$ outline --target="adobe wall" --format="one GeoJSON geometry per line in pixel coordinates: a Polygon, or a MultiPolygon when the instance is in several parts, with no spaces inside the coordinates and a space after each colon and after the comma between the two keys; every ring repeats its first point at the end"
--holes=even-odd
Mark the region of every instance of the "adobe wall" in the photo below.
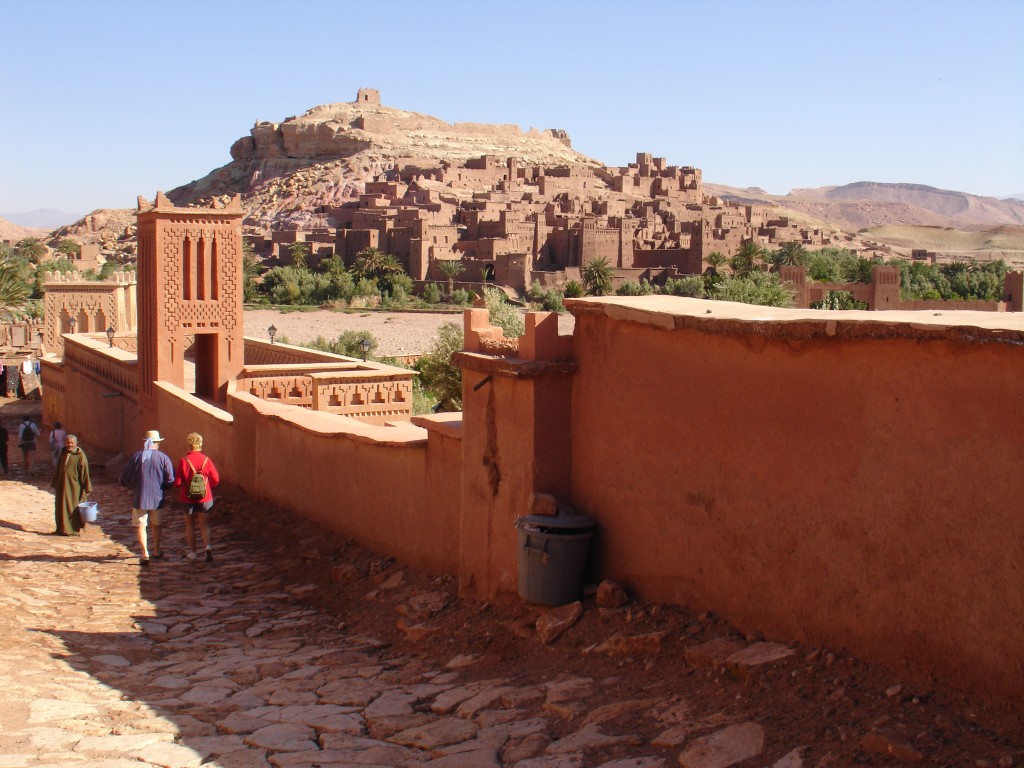
{"type": "Polygon", "coordinates": [[[149,427],[140,428],[136,362],[134,354],[109,345],[106,340],[91,339],[81,334],[66,336],[63,364],[51,355],[41,361],[42,422],[49,428],[58,419],[68,431],[76,435],[94,463],[102,456],[109,457],[138,449],[137,440],[149,427]]]}
{"type": "MultiPolygon", "coordinates": [[[[231,414],[175,386],[162,382],[156,382],[156,390],[159,424],[152,426],[143,425],[133,451],[142,448],[142,436],[147,429],[158,428],[165,440],[160,448],[170,456],[176,465],[179,458],[189,451],[185,438],[190,432],[197,432],[203,436],[203,449],[213,460],[223,480],[244,488],[248,487],[246,479],[252,472],[251,468],[241,466],[236,458],[234,420],[231,414]]],[[[172,499],[177,500],[177,491],[172,491],[172,499]]]]}
{"type": "Polygon", "coordinates": [[[1024,593],[1020,586],[1024,522],[1018,503],[1024,494],[1024,475],[1015,466],[1024,449],[1024,403],[1018,388],[1024,373],[1024,322],[1005,314],[957,313],[956,319],[898,313],[848,320],[844,313],[783,310],[655,296],[567,301],[576,319],[574,345],[578,367],[572,390],[571,502],[600,521],[592,572],[621,582],[644,597],[719,613],[741,628],[776,638],[849,648],[856,655],[1014,698],[1024,692],[1024,593]]]}
{"type": "MultiPolygon", "coordinates": [[[[233,419],[236,467],[229,478],[255,497],[267,499],[366,547],[390,555],[411,566],[435,573],[454,573],[461,485],[461,440],[458,428],[402,426],[398,427],[372,427],[347,418],[265,402],[244,393],[230,393],[228,407],[233,419]]],[[[416,423],[432,425],[441,421],[423,417],[416,423]]]]}

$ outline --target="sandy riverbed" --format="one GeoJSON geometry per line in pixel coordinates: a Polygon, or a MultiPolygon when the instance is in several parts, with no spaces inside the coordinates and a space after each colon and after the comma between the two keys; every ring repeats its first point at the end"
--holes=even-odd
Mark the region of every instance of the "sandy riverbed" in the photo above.
{"type": "MultiPolygon", "coordinates": [[[[277,329],[277,339],[296,344],[314,340],[319,336],[333,340],[346,331],[367,331],[379,342],[377,354],[388,356],[420,354],[427,351],[437,337],[438,327],[447,322],[462,324],[462,313],[408,313],[364,312],[349,313],[320,310],[305,312],[282,312],[274,310],[246,310],[244,314],[244,335],[267,339],[267,328],[273,324],[277,329]]],[[[567,334],[572,332],[574,318],[566,313],[559,317],[560,333],[567,334]]]]}
{"type": "Polygon", "coordinates": [[[462,316],[456,313],[395,313],[375,312],[347,313],[324,310],[305,312],[281,312],[274,310],[246,310],[244,316],[244,329],[247,336],[267,338],[267,328],[273,324],[277,329],[277,339],[297,345],[321,336],[332,341],[346,331],[366,331],[378,341],[378,355],[410,355],[425,352],[437,337],[438,328],[445,322],[462,323],[462,316]]]}

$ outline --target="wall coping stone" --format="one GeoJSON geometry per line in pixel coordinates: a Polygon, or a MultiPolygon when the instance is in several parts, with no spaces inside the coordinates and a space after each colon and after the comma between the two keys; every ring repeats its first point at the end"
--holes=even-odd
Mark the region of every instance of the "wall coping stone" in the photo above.
{"type": "Polygon", "coordinates": [[[428,431],[438,433],[444,436],[458,439],[462,439],[463,419],[463,412],[447,412],[428,415],[410,417],[411,423],[428,431]]]}
{"type": "Polygon", "coordinates": [[[428,434],[425,429],[403,421],[392,422],[385,426],[371,425],[354,418],[324,411],[316,411],[263,400],[245,392],[229,391],[228,399],[240,401],[251,406],[264,417],[289,422],[297,428],[326,437],[332,437],[381,446],[406,447],[421,447],[427,444],[428,434]]]}
{"type": "Polygon", "coordinates": [[[499,357],[478,353],[461,351],[453,353],[452,359],[460,367],[485,374],[516,378],[537,378],[543,376],[573,374],[579,366],[576,362],[549,362],[506,357],[499,357]]]}
{"type": "Polygon", "coordinates": [[[786,309],[712,300],[653,295],[638,297],[598,297],[565,300],[566,308],[578,319],[585,316],[599,316],[614,320],[633,322],[668,330],[689,329],[705,333],[729,335],[755,335],[771,338],[807,339],[825,337],[850,338],[903,338],[923,340],[949,340],[980,343],[999,342],[1024,345],[1024,313],[999,313],[965,310],[930,311],[890,310],[885,311],[786,309]]]}

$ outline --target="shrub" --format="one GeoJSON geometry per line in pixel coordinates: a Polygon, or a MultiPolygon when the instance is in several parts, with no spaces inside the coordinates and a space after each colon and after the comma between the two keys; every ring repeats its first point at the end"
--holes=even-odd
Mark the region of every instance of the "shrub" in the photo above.
{"type": "Polygon", "coordinates": [[[516,307],[509,303],[504,292],[497,288],[487,287],[484,290],[484,296],[488,312],[490,324],[502,328],[506,338],[515,338],[525,333],[525,324],[516,307]]]}
{"type": "Polygon", "coordinates": [[[853,297],[853,294],[848,291],[828,291],[821,301],[812,303],[809,308],[816,309],[843,310],[866,310],[869,305],[865,302],[856,301],[853,297]]]}
{"type": "Polygon", "coordinates": [[[650,295],[654,290],[650,282],[645,279],[640,281],[628,280],[623,282],[615,292],[617,295],[630,296],[650,295]]]}
{"type": "Polygon", "coordinates": [[[424,285],[424,287],[420,297],[428,304],[436,304],[440,302],[442,297],[440,287],[435,283],[429,282],[424,285]]]}
{"type": "Polygon", "coordinates": [[[791,292],[781,285],[777,274],[756,270],[743,277],[727,277],[715,286],[713,298],[719,300],[778,307],[791,307],[793,303],[791,292]]]}
{"type": "Polygon", "coordinates": [[[575,280],[568,280],[564,286],[563,293],[566,298],[579,298],[584,296],[586,292],[584,286],[579,282],[575,280]]]}
{"type": "Polygon", "coordinates": [[[531,302],[544,311],[565,312],[564,308],[563,297],[561,293],[553,289],[543,289],[538,280],[534,280],[528,293],[531,302]]]}
{"type": "Polygon", "coordinates": [[[302,345],[306,347],[334,354],[357,358],[363,358],[361,346],[362,339],[368,339],[371,343],[366,357],[372,357],[379,345],[378,341],[371,333],[363,331],[345,331],[333,341],[326,340],[320,335],[313,341],[302,345]]]}
{"type": "Polygon", "coordinates": [[[667,280],[663,288],[663,293],[681,297],[702,298],[706,298],[705,281],[701,276],[694,275],[678,278],[671,278],[667,280]]]}
{"type": "Polygon", "coordinates": [[[466,305],[470,305],[474,299],[474,294],[467,290],[463,289],[455,289],[452,294],[451,301],[453,304],[466,305]]]}
{"type": "Polygon", "coordinates": [[[409,275],[403,272],[387,272],[378,279],[378,285],[379,289],[383,295],[389,295],[397,301],[397,297],[401,294],[403,298],[408,296],[413,290],[413,280],[409,275]]]}
{"type": "Polygon", "coordinates": [[[464,349],[464,336],[462,326],[455,323],[444,323],[438,330],[438,338],[428,352],[419,358],[416,365],[423,388],[436,399],[438,411],[456,411],[461,409],[462,384],[461,369],[451,361],[452,354],[464,349]]]}

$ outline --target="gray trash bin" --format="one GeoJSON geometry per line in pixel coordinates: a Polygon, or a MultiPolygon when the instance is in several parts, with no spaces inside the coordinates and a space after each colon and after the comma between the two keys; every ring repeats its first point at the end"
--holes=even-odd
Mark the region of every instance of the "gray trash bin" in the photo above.
{"type": "Polygon", "coordinates": [[[571,507],[559,505],[557,515],[530,515],[518,519],[515,524],[518,530],[519,560],[518,590],[521,597],[529,603],[554,606],[566,604],[580,599],[589,544],[597,522],[583,515],[577,515],[571,507]]]}

